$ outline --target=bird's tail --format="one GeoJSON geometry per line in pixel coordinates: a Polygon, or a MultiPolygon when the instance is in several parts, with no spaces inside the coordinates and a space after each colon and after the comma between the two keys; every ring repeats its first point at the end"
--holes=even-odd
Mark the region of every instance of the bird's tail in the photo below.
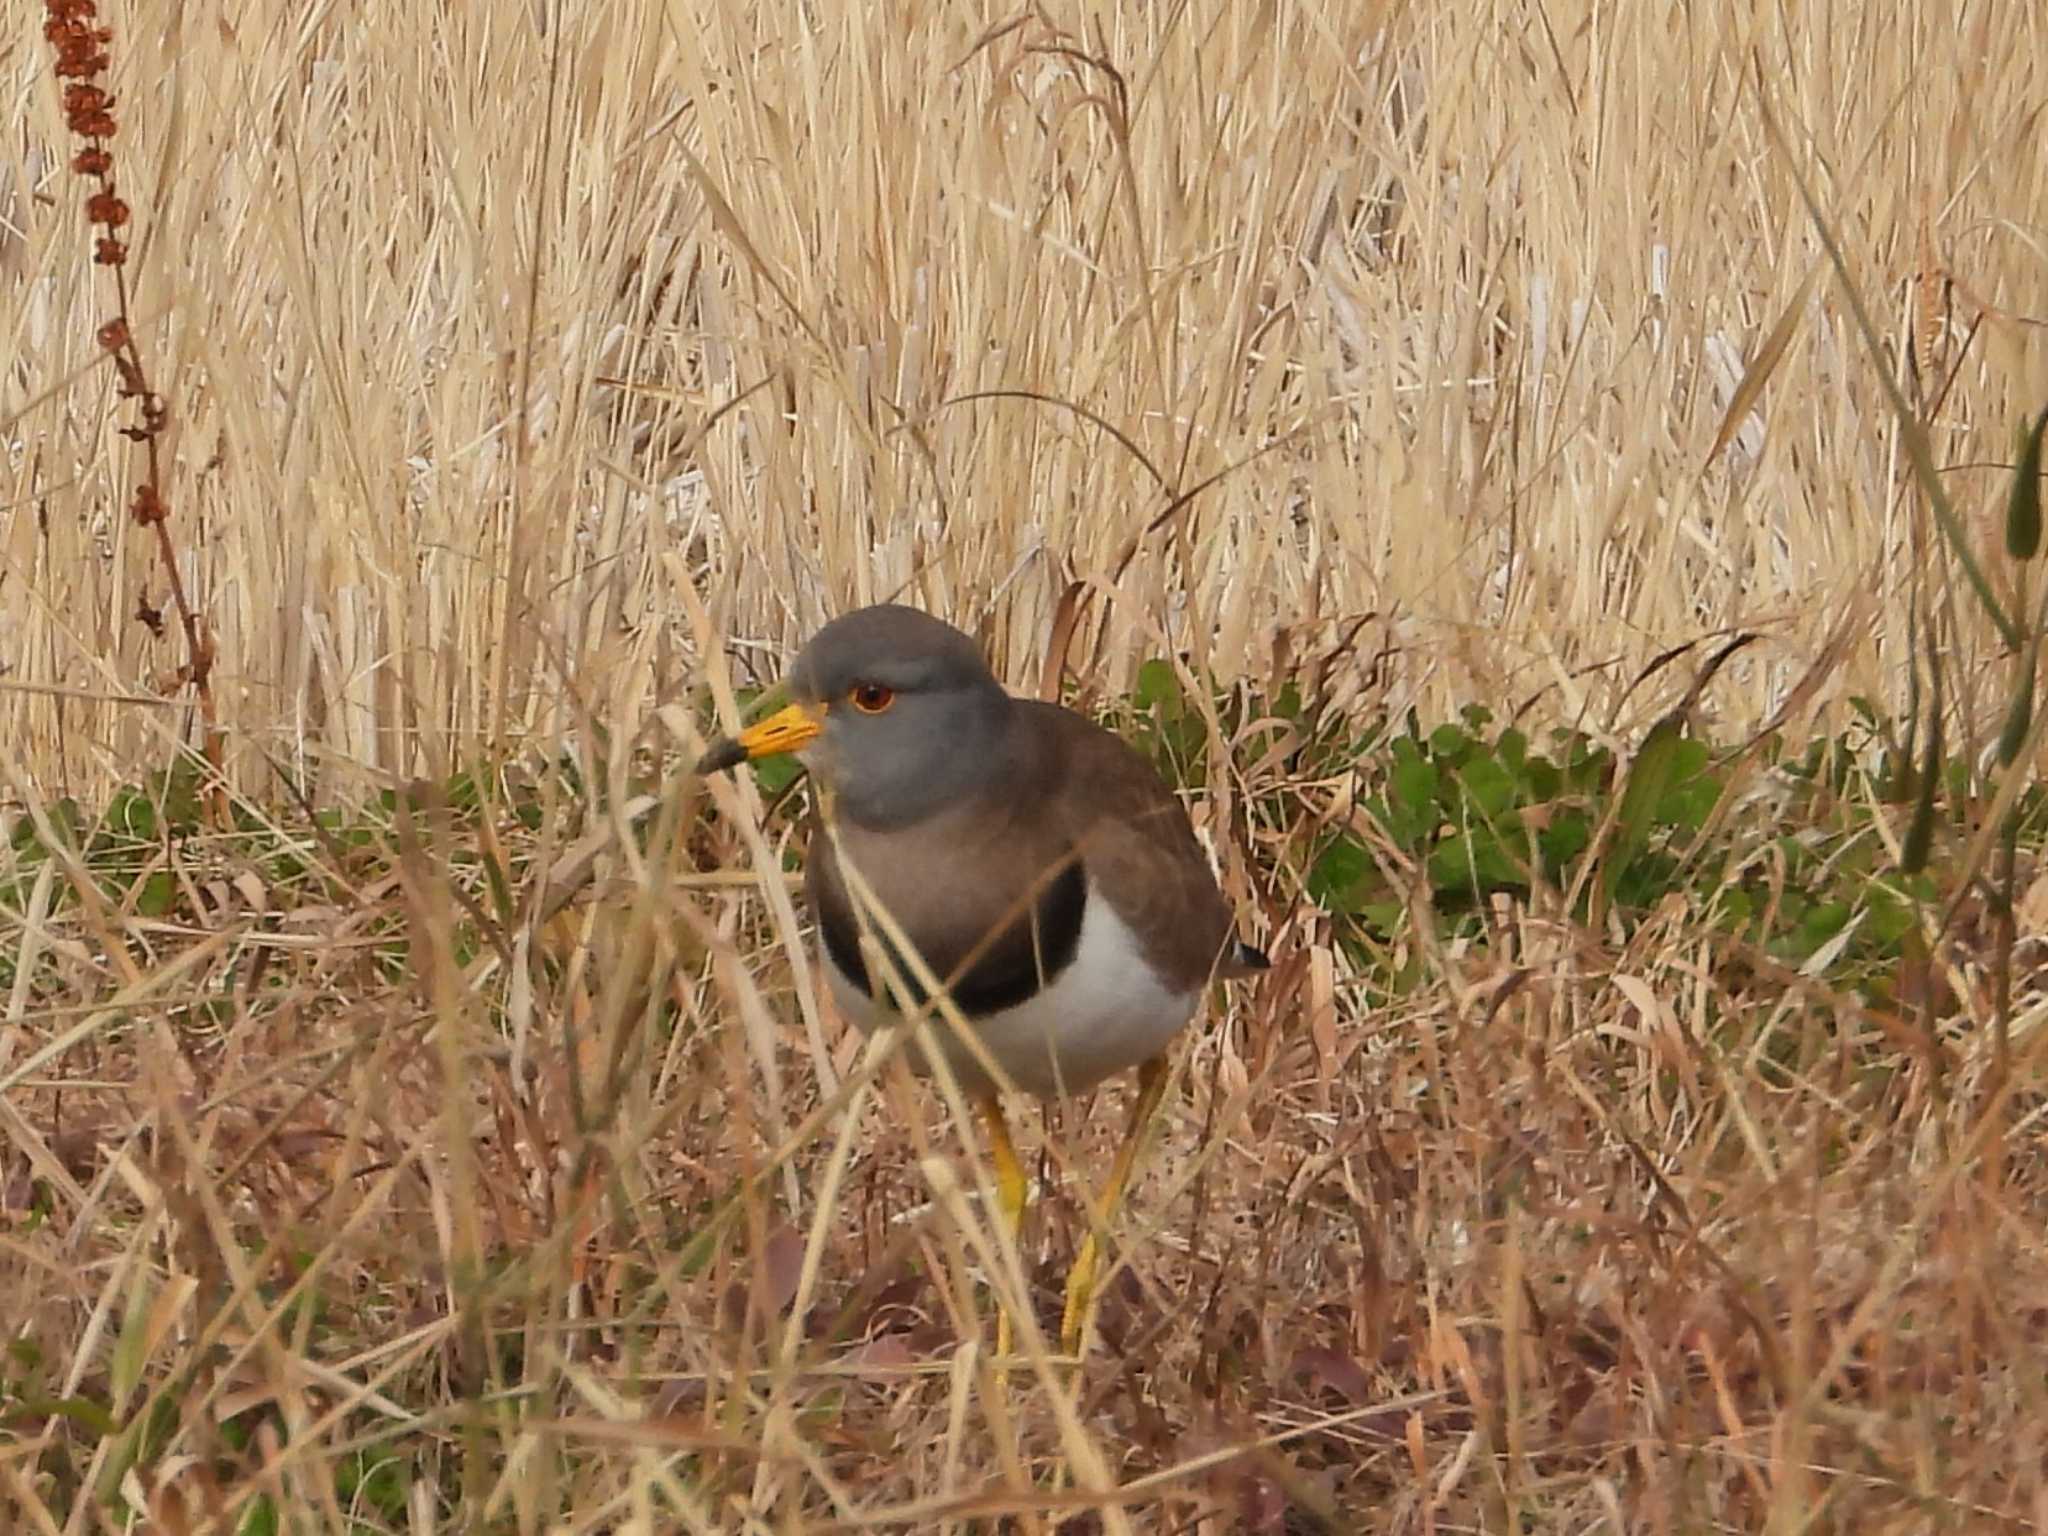
{"type": "Polygon", "coordinates": [[[1229,979],[1245,977],[1270,968],[1270,959],[1264,952],[1233,937],[1220,960],[1217,970],[1218,977],[1229,979]]]}

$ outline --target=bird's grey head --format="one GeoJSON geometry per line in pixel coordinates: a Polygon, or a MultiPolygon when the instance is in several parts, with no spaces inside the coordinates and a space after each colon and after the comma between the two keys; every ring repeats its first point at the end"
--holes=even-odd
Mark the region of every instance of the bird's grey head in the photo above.
{"type": "Polygon", "coordinates": [[[914,823],[1001,779],[1013,704],[968,636],[923,612],[899,605],[877,605],[848,613],[823,627],[801,651],[789,675],[791,706],[706,754],[699,771],[728,767],[744,758],[795,751],[834,797],[836,814],[854,824],[877,830],[914,823]]]}

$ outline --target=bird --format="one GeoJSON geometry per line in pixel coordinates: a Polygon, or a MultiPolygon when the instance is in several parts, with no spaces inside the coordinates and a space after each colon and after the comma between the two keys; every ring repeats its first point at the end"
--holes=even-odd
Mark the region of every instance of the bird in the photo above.
{"type": "MultiPolygon", "coordinates": [[[[1029,1186],[1001,1107],[1004,1086],[1042,1097],[1081,1094],[1121,1071],[1139,1069],[1139,1094],[1090,1228],[1068,1273],[1061,1324],[1061,1349],[1077,1355],[1090,1325],[1103,1234],[1123,1201],[1146,1129],[1163,1100],[1170,1043],[1193,1017],[1211,982],[1265,970],[1267,957],[1245,941],[1182,803],[1142,752],[1103,726],[1062,705],[1010,695],[969,635],[918,608],[888,602],[847,612],[818,629],[787,672],[788,706],[706,749],[696,766],[700,777],[792,753],[807,767],[815,790],[806,827],[804,887],[829,989],[841,1014],[866,1034],[929,1004],[899,956],[866,919],[856,888],[880,907],[942,985],[1000,1076],[943,1020],[925,1035],[985,1121],[1002,1217],[1014,1237],[1025,1213],[1029,1186]],[[909,994],[894,996],[870,970],[869,954],[888,957],[882,971],[909,994]]],[[[1008,1354],[1009,1317],[998,1316],[998,1355],[1008,1354]]],[[[912,1069],[929,1074],[933,1063],[913,1044],[912,1069]]]]}

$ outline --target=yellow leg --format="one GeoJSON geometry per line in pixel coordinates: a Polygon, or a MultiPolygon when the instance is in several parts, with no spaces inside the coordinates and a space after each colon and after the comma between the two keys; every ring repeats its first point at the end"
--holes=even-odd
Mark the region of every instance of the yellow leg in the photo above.
{"type": "Polygon", "coordinates": [[[1110,1179],[1095,1210],[1090,1227],[1068,1275],[1061,1327],[1061,1344],[1064,1354],[1080,1355],[1092,1317],[1104,1237],[1123,1200],[1149,1125],[1163,1098],[1167,1079],[1167,1059],[1163,1054],[1146,1062],[1140,1070],[1139,1089],[1125,1137],[1113,1163],[1110,1179]]]}
{"type": "MultiPolygon", "coordinates": [[[[1014,1243],[1020,1236],[1023,1216],[1028,1200],[1028,1179],[1010,1136],[999,1099],[992,1095],[979,1100],[978,1106],[989,1136],[1000,1214],[1014,1243]]],[[[1008,1357],[1013,1350],[1013,1325],[1009,1310],[998,1307],[996,1351],[999,1358],[1008,1357]]]]}

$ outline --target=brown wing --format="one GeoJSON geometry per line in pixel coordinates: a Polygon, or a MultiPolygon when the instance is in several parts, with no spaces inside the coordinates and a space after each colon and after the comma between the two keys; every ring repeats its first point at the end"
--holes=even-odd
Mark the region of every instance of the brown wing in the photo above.
{"type": "Polygon", "coordinates": [[[1041,728],[1053,739],[1069,793],[1059,796],[1061,840],[1076,848],[1097,895],[1112,905],[1144,945],[1148,957],[1170,984],[1193,989],[1215,975],[1239,972],[1234,919],[1181,803],[1143,754],[1110,732],[1057,705],[1031,702],[1020,705],[1038,713],[1041,728]]]}

